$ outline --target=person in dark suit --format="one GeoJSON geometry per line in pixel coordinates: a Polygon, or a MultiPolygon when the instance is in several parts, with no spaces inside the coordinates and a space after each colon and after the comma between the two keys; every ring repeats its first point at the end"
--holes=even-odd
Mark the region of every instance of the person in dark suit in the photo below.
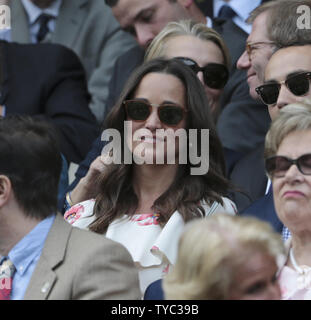
{"type": "MultiPolygon", "coordinates": [[[[258,88],[264,101],[269,102],[268,109],[272,120],[275,120],[279,115],[280,110],[286,105],[297,102],[302,102],[306,99],[311,98],[311,91],[310,86],[305,86],[310,82],[311,68],[310,54],[311,46],[311,40],[308,45],[296,46],[291,46],[280,49],[272,55],[265,69],[265,81],[263,85],[258,88]],[[292,84],[294,83],[299,92],[295,92],[295,87],[289,86],[290,87],[285,86],[279,89],[277,97],[269,97],[265,92],[266,87],[270,91],[272,85],[278,86],[278,84],[286,80],[292,84]],[[306,88],[304,92],[300,91],[306,88]]],[[[245,213],[252,214],[257,214],[261,211],[264,219],[268,218],[273,226],[277,228],[283,224],[277,222],[278,218],[277,218],[273,203],[272,189],[265,197],[258,200],[245,210],[245,213]],[[264,206],[265,210],[261,210],[264,206]]],[[[281,231],[285,234],[286,232],[281,227],[281,231]]]]}
{"type": "Polygon", "coordinates": [[[231,57],[232,65],[230,72],[230,77],[228,82],[224,89],[221,99],[221,113],[217,122],[217,131],[224,147],[225,148],[242,154],[246,154],[255,148],[259,144],[263,142],[270,123],[269,115],[262,101],[254,100],[250,97],[246,79],[246,74],[244,70],[240,70],[235,67],[238,59],[243,52],[245,45],[247,34],[242,30],[231,20],[227,20],[214,25],[214,27],[222,36],[229,49],[231,57]]]}
{"type": "Polygon", "coordinates": [[[19,44],[0,41],[1,77],[1,93],[0,97],[1,115],[18,114],[25,114],[49,121],[58,129],[61,150],[68,162],[78,163],[86,156],[93,141],[99,133],[95,118],[88,107],[89,97],[84,70],[78,57],[70,50],[60,45],[52,44],[19,44]]]}
{"type": "MultiPolygon", "coordinates": [[[[142,48],[146,48],[153,38],[160,32],[167,22],[182,19],[190,19],[207,24],[207,19],[194,2],[190,2],[187,4],[182,1],[157,0],[148,2],[148,7],[143,0],[135,2],[135,7],[127,7],[131,3],[127,0],[110,1],[106,0],[106,3],[111,6],[113,13],[124,29],[133,33],[141,47],[130,51],[119,58],[116,63],[115,70],[111,81],[117,86],[110,86],[111,90],[110,95],[112,99],[108,99],[109,103],[106,107],[111,108],[116,100],[112,100],[119,96],[120,91],[116,91],[122,89],[127,79],[129,73],[119,66],[124,66],[132,70],[142,62],[144,52],[142,48]],[[153,8],[152,15],[152,19],[143,19],[143,15],[149,12],[146,7],[153,8]],[[133,11],[141,13],[137,22],[133,17],[133,11]],[[137,51],[139,56],[141,60],[137,59],[137,51]],[[157,19],[160,15],[162,20],[157,19]]],[[[221,110],[228,107],[232,104],[232,109],[244,105],[247,113],[251,110],[254,104],[262,106],[262,103],[255,102],[249,97],[248,90],[245,80],[245,72],[240,70],[235,70],[235,64],[233,64],[228,83],[224,89],[224,93],[226,106],[224,107],[222,102],[221,110]]],[[[228,33],[227,37],[230,41],[229,52],[235,60],[242,52],[247,34],[238,27],[231,21],[222,20],[214,24],[217,31],[216,24],[221,31],[220,34],[228,33]],[[237,47],[237,43],[242,44],[237,47]]],[[[252,119],[265,128],[261,132],[261,139],[254,138],[257,142],[251,143],[251,137],[256,137],[257,129],[248,129],[255,134],[247,135],[247,139],[236,136],[235,140],[248,145],[249,146],[240,150],[231,148],[232,144],[225,144],[227,159],[227,165],[232,166],[235,161],[243,155],[249,147],[253,147],[260,139],[263,140],[267,128],[266,121],[261,119],[259,121],[256,116],[246,116],[246,122],[245,126],[246,128],[252,119]]],[[[77,178],[68,190],[69,192],[78,185],[81,174],[85,177],[87,172],[84,168],[89,167],[96,157],[95,148],[83,162],[83,168],[79,168],[77,178]]],[[[103,144],[96,146],[96,150],[102,150],[103,144]]],[[[267,112],[264,108],[259,110],[267,112]]],[[[228,136],[235,137],[232,133],[228,136]]],[[[222,132],[218,131],[221,137],[222,132]]],[[[100,138],[96,140],[100,143],[100,138]]],[[[77,203],[73,198],[73,203],[77,203]]]]}
{"type": "Polygon", "coordinates": [[[164,295],[163,287],[162,286],[163,282],[162,279],[158,279],[150,284],[146,289],[143,299],[146,300],[165,300],[164,295]]]}
{"type": "MultiPolygon", "coordinates": [[[[255,90],[258,85],[263,82],[263,74],[267,63],[276,48],[273,44],[268,35],[267,26],[268,15],[274,4],[275,3],[271,2],[257,8],[251,13],[249,22],[252,22],[252,30],[247,40],[247,43],[255,43],[254,50],[246,49],[241,55],[237,63],[237,68],[247,71],[247,79],[250,94],[254,100],[260,100],[255,90]],[[249,57],[249,51],[252,57],[249,57]],[[259,45],[255,46],[258,41],[259,45]]],[[[232,198],[236,201],[239,212],[243,212],[252,202],[265,195],[267,184],[267,179],[264,167],[263,160],[264,140],[256,146],[257,147],[239,160],[234,166],[230,174],[231,181],[245,192],[247,193],[246,195],[241,193],[234,193],[232,198]]],[[[267,107],[263,106],[261,107],[268,113],[267,107]]]]}
{"type": "Polygon", "coordinates": [[[109,84],[112,74],[114,64],[118,57],[136,45],[135,40],[121,29],[119,24],[111,13],[111,9],[105,4],[104,0],[16,0],[10,1],[11,13],[11,19],[10,40],[14,42],[23,43],[35,43],[39,42],[60,44],[69,48],[75,52],[79,58],[85,70],[88,83],[88,88],[91,98],[89,102],[89,106],[99,123],[102,122],[109,93],[108,90],[109,84]],[[47,20],[41,20],[42,14],[48,14],[47,20]]]}
{"type": "MultiPolygon", "coordinates": [[[[257,9],[251,14],[252,26],[252,31],[248,39],[251,44],[248,48],[248,52],[244,52],[238,62],[238,66],[247,70],[250,93],[254,98],[259,99],[255,88],[265,81],[264,71],[268,71],[269,79],[278,79],[279,75],[275,74],[276,69],[280,72],[286,73],[285,66],[290,65],[293,73],[298,70],[311,69],[308,64],[302,65],[304,60],[303,57],[307,53],[298,52],[293,60],[286,62],[288,58],[286,55],[272,60],[271,55],[279,48],[284,48],[295,45],[304,45],[311,44],[311,37],[309,31],[301,29],[297,29],[296,24],[298,16],[296,7],[302,4],[311,5],[311,0],[302,1],[298,0],[283,0],[285,1],[267,3],[257,9]],[[269,68],[274,69],[274,74],[269,74],[269,68]],[[275,66],[278,61],[280,66],[275,66]]],[[[251,199],[244,198],[238,194],[233,197],[238,206],[238,210],[243,214],[250,214],[267,221],[279,232],[283,232],[283,226],[277,217],[274,208],[272,191],[268,191],[268,179],[265,172],[263,161],[263,156],[264,144],[260,144],[258,148],[240,160],[235,166],[231,174],[231,178],[232,182],[247,191],[251,199]]],[[[267,108],[272,119],[277,117],[279,109],[292,102],[300,100],[302,98],[291,94],[279,95],[279,99],[276,104],[267,108]]],[[[288,75],[292,72],[288,71],[288,75]]]]}
{"type": "Polygon", "coordinates": [[[246,208],[256,199],[260,198],[265,194],[267,187],[267,178],[265,174],[264,159],[264,143],[260,143],[255,150],[244,156],[235,163],[230,174],[230,180],[236,185],[241,188],[243,192],[234,192],[233,197],[238,204],[238,212],[242,212],[246,208]]]}

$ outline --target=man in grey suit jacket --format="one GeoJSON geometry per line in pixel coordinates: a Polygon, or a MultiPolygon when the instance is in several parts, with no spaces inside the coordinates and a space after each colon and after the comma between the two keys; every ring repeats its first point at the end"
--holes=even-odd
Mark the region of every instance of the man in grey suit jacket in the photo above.
{"type": "Polygon", "coordinates": [[[23,116],[9,116],[0,120],[0,300],[41,299],[140,299],[141,295],[139,287],[138,272],[128,251],[121,245],[102,236],[89,231],[84,231],[73,227],[63,220],[62,215],[56,214],[58,178],[61,170],[61,159],[54,132],[45,122],[39,122],[23,116]]]}
{"type": "Polygon", "coordinates": [[[79,56],[86,71],[88,82],[88,88],[91,95],[90,107],[99,122],[102,120],[104,115],[108,93],[108,88],[114,63],[119,56],[131,48],[135,46],[136,43],[132,37],[121,30],[120,26],[112,14],[110,9],[104,2],[104,0],[15,0],[10,2],[11,8],[11,41],[22,43],[36,42],[35,37],[31,34],[38,30],[37,21],[31,21],[31,17],[35,18],[41,11],[49,13],[54,12],[59,15],[48,23],[50,31],[42,42],[48,42],[61,44],[72,49],[79,56]],[[53,11],[48,11],[49,8],[53,11]]]}

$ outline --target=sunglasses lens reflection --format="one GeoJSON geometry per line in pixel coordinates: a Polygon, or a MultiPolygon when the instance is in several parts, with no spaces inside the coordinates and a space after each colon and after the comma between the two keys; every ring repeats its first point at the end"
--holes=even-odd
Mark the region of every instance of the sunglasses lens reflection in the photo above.
{"type": "Polygon", "coordinates": [[[275,157],[268,158],[266,161],[266,169],[269,174],[270,175],[274,177],[283,177],[291,165],[291,163],[287,158],[279,156],[275,156],[275,157]]]}
{"type": "Polygon", "coordinates": [[[191,59],[187,58],[179,57],[175,58],[180,61],[189,67],[197,74],[199,71],[203,71],[204,82],[207,86],[213,89],[222,89],[225,85],[228,79],[229,75],[227,68],[224,65],[215,63],[210,63],[204,67],[199,67],[197,63],[191,59]]]}
{"type": "Polygon", "coordinates": [[[309,80],[306,74],[301,74],[287,80],[287,85],[290,91],[297,96],[301,96],[306,94],[309,90],[309,80]]]}
{"type": "Polygon", "coordinates": [[[205,84],[211,88],[216,89],[222,89],[225,85],[228,79],[228,72],[226,67],[222,65],[218,64],[208,64],[204,69],[204,78],[205,84]]]}
{"type": "Polygon", "coordinates": [[[309,154],[310,155],[305,155],[299,158],[299,165],[302,172],[303,173],[307,175],[311,175],[311,155],[309,154]]]}
{"type": "Polygon", "coordinates": [[[149,105],[143,102],[135,101],[127,101],[126,105],[127,109],[128,115],[132,120],[140,121],[144,121],[145,120],[149,117],[150,113],[149,105]]]}
{"type": "Polygon", "coordinates": [[[261,97],[264,103],[269,105],[274,104],[276,103],[279,95],[279,84],[267,84],[258,88],[258,91],[257,91],[261,97]]]}
{"type": "MultiPolygon", "coordinates": [[[[296,96],[302,96],[307,94],[309,90],[310,84],[310,73],[302,73],[291,77],[286,80],[285,83],[290,92],[296,96]]],[[[265,104],[270,105],[277,103],[278,98],[281,84],[277,83],[268,83],[270,84],[265,84],[255,89],[260,96],[262,100],[265,104]]]]}
{"type": "Polygon", "coordinates": [[[290,159],[282,156],[276,156],[266,159],[266,170],[270,176],[277,177],[284,177],[286,173],[293,164],[296,164],[300,172],[304,174],[305,175],[311,175],[311,154],[307,154],[302,156],[295,160],[290,159]]]}
{"type": "Polygon", "coordinates": [[[181,107],[173,106],[168,106],[170,105],[166,106],[161,106],[159,112],[159,117],[161,121],[162,122],[168,125],[177,125],[183,118],[183,112],[181,107]]]}
{"type": "MultiPolygon", "coordinates": [[[[182,120],[184,116],[184,111],[180,106],[167,104],[169,105],[162,105],[158,107],[158,115],[161,122],[165,124],[170,126],[174,126],[178,124],[182,120]]],[[[143,121],[147,120],[150,115],[151,111],[151,106],[147,103],[142,101],[134,100],[128,100],[124,102],[126,108],[127,114],[129,118],[135,121],[143,121]]]]}
{"type": "Polygon", "coordinates": [[[181,62],[190,68],[192,68],[190,69],[196,73],[199,72],[199,68],[200,69],[196,62],[193,60],[188,58],[178,57],[175,59],[181,62]]]}

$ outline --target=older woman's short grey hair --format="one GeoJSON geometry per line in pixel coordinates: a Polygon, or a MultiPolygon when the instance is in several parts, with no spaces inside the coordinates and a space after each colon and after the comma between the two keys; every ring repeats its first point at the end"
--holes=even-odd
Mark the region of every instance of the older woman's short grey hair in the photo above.
{"type": "Polygon", "coordinates": [[[302,103],[296,103],[290,104],[286,106],[281,109],[278,117],[273,121],[269,130],[266,136],[265,143],[265,158],[267,158],[276,155],[278,149],[283,139],[291,133],[297,131],[302,131],[311,129],[311,100],[307,100],[302,103]]]}

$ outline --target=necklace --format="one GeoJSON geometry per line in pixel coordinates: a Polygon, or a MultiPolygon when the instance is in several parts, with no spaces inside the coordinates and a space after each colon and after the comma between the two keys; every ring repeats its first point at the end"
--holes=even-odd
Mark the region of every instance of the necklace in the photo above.
{"type": "Polygon", "coordinates": [[[291,248],[289,253],[290,255],[290,260],[294,268],[297,272],[298,274],[297,283],[298,289],[310,289],[311,287],[311,267],[305,265],[299,266],[298,265],[294,256],[293,249],[294,248],[291,248]]]}

